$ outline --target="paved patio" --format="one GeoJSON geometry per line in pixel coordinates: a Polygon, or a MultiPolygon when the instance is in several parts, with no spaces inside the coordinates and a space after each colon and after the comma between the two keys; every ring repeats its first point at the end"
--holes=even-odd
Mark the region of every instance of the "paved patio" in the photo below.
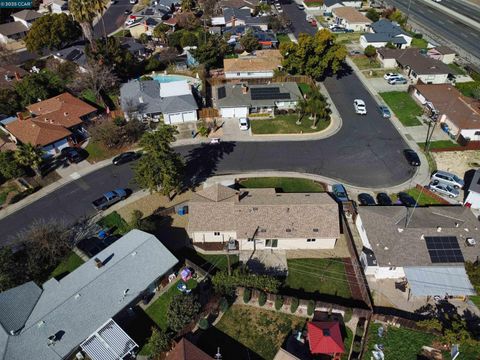
{"type": "Polygon", "coordinates": [[[287,266],[286,254],[284,250],[256,250],[252,256],[252,251],[241,251],[239,256],[239,260],[247,265],[252,272],[259,274],[266,274],[283,275],[287,273],[288,265],[287,266]]]}

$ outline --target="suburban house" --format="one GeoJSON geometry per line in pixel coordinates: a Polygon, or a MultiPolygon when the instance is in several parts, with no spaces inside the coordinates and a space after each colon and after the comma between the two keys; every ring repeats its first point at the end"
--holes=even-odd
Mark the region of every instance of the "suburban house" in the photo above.
{"type": "Polygon", "coordinates": [[[0,293],[0,359],[9,360],[37,359],[48,360],[57,360],[68,358],[99,360],[110,359],[126,359],[134,353],[138,346],[122,328],[119,324],[120,320],[131,316],[122,316],[130,306],[147,294],[155,292],[162,280],[171,274],[178,261],[162,243],[153,235],[137,230],[132,230],[72,272],[59,280],[51,278],[40,287],[33,282],[29,282],[12,289],[0,293]]]}
{"type": "Polygon", "coordinates": [[[16,120],[4,125],[11,138],[16,143],[29,143],[42,148],[45,157],[53,156],[59,153],[62,148],[67,147],[86,136],[86,131],[83,126],[92,116],[96,114],[97,109],[68,93],[64,93],[54,97],[31,105],[27,107],[28,113],[18,113],[16,120]]]}
{"type": "Polygon", "coordinates": [[[302,95],[300,90],[295,82],[285,82],[281,83],[276,83],[261,85],[249,85],[245,83],[227,84],[216,87],[216,97],[214,97],[214,102],[219,110],[221,117],[225,118],[246,117],[250,114],[257,114],[274,115],[277,110],[283,110],[294,109],[302,95]]]}
{"type": "Polygon", "coordinates": [[[153,17],[145,17],[142,21],[137,23],[133,26],[129,27],[129,28],[132,38],[137,39],[139,39],[142,34],[145,34],[151,36],[153,35],[153,31],[156,26],[162,21],[153,17]]]}
{"type": "Polygon", "coordinates": [[[0,24],[0,43],[6,44],[10,42],[17,41],[23,39],[26,35],[28,31],[28,28],[20,22],[10,22],[8,23],[0,24]]]}
{"type": "Polygon", "coordinates": [[[437,46],[437,47],[430,49],[427,51],[427,55],[434,59],[439,60],[446,64],[449,64],[454,62],[456,57],[456,53],[453,50],[446,46],[437,46]]]}
{"type": "Polygon", "coordinates": [[[467,190],[467,195],[464,202],[464,206],[468,208],[476,209],[480,209],[480,170],[478,169],[477,169],[474,174],[474,175],[467,190]]]}
{"type": "Polygon", "coordinates": [[[43,0],[42,4],[40,4],[40,10],[43,10],[48,12],[60,14],[61,13],[68,13],[68,1],[64,0],[43,0]]]}
{"type": "Polygon", "coordinates": [[[52,54],[55,59],[61,62],[69,61],[75,63],[78,67],[79,72],[86,72],[85,66],[88,62],[87,57],[85,53],[85,45],[75,45],[57,51],[52,54]]]}
{"type": "Polygon", "coordinates": [[[358,0],[324,0],[323,3],[320,8],[322,12],[323,10],[324,15],[327,15],[332,14],[333,10],[337,8],[349,6],[347,7],[353,7],[359,9],[362,7],[362,1],[358,0]]]}
{"type": "Polygon", "coordinates": [[[237,25],[234,27],[230,27],[226,29],[223,33],[225,36],[229,36],[227,43],[231,45],[235,45],[235,50],[243,50],[240,43],[240,39],[250,30],[256,38],[263,49],[268,49],[277,48],[279,43],[277,39],[276,35],[273,31],[269,30],[264,31],[257,27],[250,27],[242,25],[237,25]]]}
{"type": "Polygon", "coordinates": [[[400,27],[397,23],[385,19],[381,19],[370,25],[370,33],[362,35],[360,38],[360,45],[364,48],[371,45],[377,48],[385,47],[387,43],[390,43],[401,49],[409,47],[413,38],[400,27]]]}
{"type": "MultiPolygon", "coordinates": [[[[238,25],[253,26],[260,28],[262,30],[268,30],[268,17],[252,17],[249,9],[224,8],[223,11],[224,24],[226,28],[230,27],[234,27],[238,25]]],[[[211,23],[214,25],[219,25],[215,24],[211,23]]]]}
{"type": "Polygon", "coordinates": [[[480,141],[480,101],[465,96],[451,84],[444,84],[430,85],[418,84],[410,89],[412,96],[429,111],[437,114],[439,122],[444,129],[446,131],[460,143],[464,143],[470,141],[480,141]]]}
{"type": "Polygon", "coordinates": [[[372,22],[372,21],[363,14],[353,7],[347,6],[342,7],[338,7],[333,9],[334,22],[338,25],[350,30],[357,31],[366,32],[372,22]]]}
{"type": "Polygon", "coordinates": [[[280,69],[282,65],[282,56],[278,50],[270,49],[272,50],[257,50],[254,55],[240,56],[238,58],[226,59],[223,60],[225,79],[240,79],[263,78],[272,78],[276,70],[280,69]]]}
{"type": "Polygon", "coordinates": [[[248,9],[252,15],[253,14],[254,14],[257,9],[258,5],[260,4],[260,0],[220,0],[218,5],[220,8],[224,8],[243,9],[241,10],[248,9]]]}
{"type": "Polygon", "coordinates": [[[454,77],[453,70],[447,65],[441,61],[431,58],[425,54],[422,54],[420,50],[416,48],[398,49],[381,48],[377,50],[377,56],[383,67],[387,68],[398,67],[403,70],[404,75],[411,80],[415,84],[420,81],[426,84],[442,84],[453,81],[454,77]]]}
{"type": "Polygon", "coordinates": [[[29,29],[32,25],[35,20],[43,16],[44,15],[36,11],[28,9],[25,9],[11,15],[15,22],[19,22],[29,29]]]}
{"type": "Polygon", "coordinates": [[[26,74],[28,74],[25,70],[18,66],[14,65],[4,65],[0,67],[0,88],[11,88],[16,82],[21,80],[26,74]]]}
{"type": "Polygon", "coordinates": [[[242,250],[255,250],[278,249],[282,250],[333,249],[340,234],[340,223],[338,205],[327,193],[278,193],[273,189],[242,189],[238,191],[219,184],[215,184],[193,194],[189,204],[189,222],[187,231],[194,245],[202,251],[231,249],[242,250]]]}
{"type": "Polygon", "coordinates": [[[176,343],[172,350],[167,353],[165,360],[213,360],[214,358],[206,353],[186,339],[182,338],[178,343],[176,343]]]}
{"type": "Polygon", "coordinates": [[[478,220],[470,209],[460,206],[435,206],[411,208],[400,206],[384,206],[380,207],[359,207],[355,223],[363,245],[360,260],[367,278],[400,280],[406,278],[413,296],[455,295],[462,296],[476,294],[464,269],[464,261],[478,261],[480,232],[478,220]]]}
{"type": "Polygon", "coordinates": [[[143,80],[136,79],[123,84],[120,89],[122,108],[127,118],[137,118],[138,120],[151,119],[162,119],[167,124],[176,124],[198,120],[197,114],[198,106],[192,91],[192,86],[185,81],[178,81],[166,83],[161,83],[155,80],[143,80]]]}

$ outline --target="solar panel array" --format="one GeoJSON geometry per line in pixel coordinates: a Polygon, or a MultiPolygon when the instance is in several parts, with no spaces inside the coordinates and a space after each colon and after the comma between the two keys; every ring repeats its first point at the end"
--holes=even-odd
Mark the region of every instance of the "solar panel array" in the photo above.
{"type": "Polygon", "coordinates": [[[457,240],[455,236],[440,236],[438,237],[425,237],[426,244],[432,263],[464,263],[464,258],[457,240]]]}
{"type": "Polygon", "coordinates": [[[265,87],[261,88],[252,88],[251,91],[251,100],[271,100],[290,99],[290,94],[288,93],[281,93],[279,87],[265,87]]]}

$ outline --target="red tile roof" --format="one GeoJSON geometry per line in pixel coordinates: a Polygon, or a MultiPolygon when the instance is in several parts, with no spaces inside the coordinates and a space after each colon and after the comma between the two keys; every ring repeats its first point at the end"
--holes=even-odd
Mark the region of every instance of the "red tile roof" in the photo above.
{"type": "Polygon", "coordinates": [[[339,324],[336,320],[331,322],[310,322],[307,324],[308,338],[310,350],[312,354],[335,354],[344,353],[345,351],[339,324]]]}
{"type": "Polygon", "coordinates": [[[184,338],[181,339],[176,345],[173,350],[170,351],[164,360],[213,360],[213,358],[204,352],[196,346],[189,341],[184,338]]]}
{"type": "Polygon", "coordinates": [[[65,138],[72,134],[69,130],[62,126],[36,120],[36,119],[29,118],[22,120],[18,119],[6,125],[6,129],[16,138],[23,143],[30,143],[37,146],[44,146],[65,138]]]}

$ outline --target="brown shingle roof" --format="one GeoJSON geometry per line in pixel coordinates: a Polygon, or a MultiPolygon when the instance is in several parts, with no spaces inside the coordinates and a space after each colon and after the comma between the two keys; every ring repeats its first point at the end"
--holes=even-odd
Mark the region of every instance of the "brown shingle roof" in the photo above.
{"type": "Polygon", "coordinates": [[[182,338],[176,345],[168,354],[165,360],[211,360],[214,359],[189,341],[184,338],[182,338]]]}
{"type": "Polygon", "coordinates": [[[353,7],[345,6],[343,7],[339,7],[332,10],[333,14],[338,17],[347,21],[352,24],[355,23],[362,23],[369,24],[373,22],[353,7]]]}
{"type": "Polygon", "coordinates": [[[385,58],[395,59],[404,69],[407,65],[409,67],[419,75],[449,74],[453,73],[452,69],[439,60],[433,59],[421,53],[418,48],[396,49],[380,48],[376,51],[385,58]]]}
{"type": "Polygon", "coordinates": [[[256,56],[251,56],[241,57],[233,59],[224,59],[224,71],[227,72],[254,71],[269,71],[277,69],[281,66],[282,58],[281,53],[277,50],[263,50],[256,52],[256,56]]]}
{"type": "MultiPolygon", "coordinates": [[[[188,229],[190,233],[198,231],[236,231],[237,237],[241,239],[251,237],[258,227],[259,229],[259,237],[264,238],[268,237],[277,238],[337,238],[339,234],[339,225],[338,204],[326,193],[277,193],[262,191],[250,191],[246,189],[242,189],[239,197],[233,196],[226,198],[220,195],[216,197],[224,200],[217,201],[210,200],[216,196],[204,197],[200,194],[194,194],[189,203],[189,222],[188,229]]],[[[224,193],[223,186],[219,185],[212,189],[218,192],[224,193]]]]}
{"type": "Polygon", "coordinates": [[[17,66],[13,65],[4,65],[0,67],[0,86],[1,88],[10,87],[14,85],[16,80],[16,75],[17,77],[17,74],[20,79],[28,73],[23,69],[17,66]],[[7,77],[11,80],[7,80],[6,78],[7,77]]]}
{"type": "Polygon", "coordinates": [[[240,9],[241,8],[246,7],[254,9],[258,5],[260,1],[258,0],[221,0],[218,5],[222,8],[236,8],[240,9]]]}
{"type": "Polygon", "coordinates": [[[7,130],[22,143],[30,143],[37,146],[44,146],[62,139],[71,135],[71,132],[63,126],[56,125],[45,122],[35,120],[31,118],[22,120],[18,119],[6,125],[7,130]]]}
{"type": "Polygon", "coordinates": [[[82,117],[97,111],[94,107],[75,97],[69,93],[64,93],[54,97],[31,105],[26,108],[40,121],[46,121],[50,123],[63,126],[69,128],[82,123],[82,117]]]}
{"type": "Polygon", "coordinates": [[[463,96],[455,87],[449,84],[437,84],[429,85],[417,84],[415,87],[425,98],[433,104],[435,108],[440,114],[444,114],[460,129],[480,129],[480,101],[463,96]]]}

